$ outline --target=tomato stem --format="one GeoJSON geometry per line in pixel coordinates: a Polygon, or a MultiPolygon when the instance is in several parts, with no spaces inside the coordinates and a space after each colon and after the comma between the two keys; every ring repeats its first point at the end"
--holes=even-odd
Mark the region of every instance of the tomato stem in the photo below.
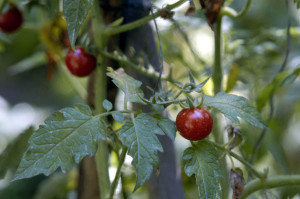
{"type": "Polygon", "coordinates": [[[256,179],[252,181],[247,184],[246,185],[240,199],[245,199],[250,195],[256,191],[259,190],[264,189],[268,189],[286,186],[289,186],[300,185],[300,175],[277,175],[275,176],[269,176],[268,178],[264,179],[256,179]]]}
{"type": "MultiPolygon", "coordinates": [[[[123,25],[115,27],[110,27],[105,29],[104,32],[107,35],[113,35],[128,31],[138,27],[147,23],[152,20],[153,20],[153,16],[151,15],[149,15],[133,22],[123,25]]],[[[188,1],[184,0],[180,0],[172,4],[168,5],[164,8],[162,9],[166,9],[171,10],[177,7],[188,1]]],[[[156,11],[158,12],[153,13],[153,14],[155,18],[160,17],[161,13],[161,10],[156,11]]]]}
{"type": "Polygon", "coordinates": [[[217,148],[220,150],[224,151],[225,152],[229,155],[240,161],[242,163],[249,169],[253,171],[252,172],[259,178],[262,179],[266,178],[265,174],[261,174],[263,173],[257,171],[254,167],[241,157],[235,153],[228,149],[214,142],[208,141],[211,143],[217,148]]]}
{"type": "Polygon", "coordinates": [[[119,161],[116,174],[115,173],[115,177],[112,183],[110,191],[109,199],[112,199],[114,195],[119,179],[121,175],[121,169],[124,163],[124,162],[128,149],[126,146],[123,146],[121,156],[120,154],[119,161]]]}
{"type": "MultiPolygon", "coordinates": [[[[100,140],[98,144],[98,148],[95,157],[97,167],[100,197],[101,198],[107,198],[110,192],[110,188],[109,171],[108,173],[109,165],[108,161],[109,157],[108,145],[104,140],[100,140]]],[[[106,99],[106,92],[107,94],[106,86],[107,82],[106,81],[106,67],[104,67],[104,60],[101,55],[97,55],[97,65],[95,73],[95,110],[97,114],[106,112],[102,104],[103,100],[106,99]]],[[[98,0],[94,0],[94,5],[92,8],[92,20],[93,34],[96,45],[98,49],[104,49],[106,45],[107,38],[102,36],[102,27],[104,27],[104,22],[102,18],[100,7],[98,5],[98,0]]]]}
{"type": "Polygon", "coordinates": [[[248,11],[250,7],[252,0],[247,0],[247,1],[244,8],[238,13],[234,10],[232,8],[226,7],[223,8],[220,13],[221,16],[225,16],[225,15],[230,17],[233,18],[237,19],[243,17],[248,11]]]}

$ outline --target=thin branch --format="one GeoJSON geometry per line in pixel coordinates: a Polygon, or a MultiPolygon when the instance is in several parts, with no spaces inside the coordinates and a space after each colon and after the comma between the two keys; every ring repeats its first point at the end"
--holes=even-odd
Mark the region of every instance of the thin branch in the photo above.
{"type": "Polygon", "coordinates": [[[287,34],[286,46],[285,57],[280,69],[278,72],[279,73],[283,72],[283,71],[285,68],[286,67],[289,54],[290,50],[290,45],[291,41],[290,43],[291,37],[290,32],[291,20],[289,16],[288,18],[287,34]]]}
{"type": "MultiPolygon", "coordinates": [[[[252,152],[249,159],[249,164],[253,165],[254,157],[259,147],[262,142],[265,135],[267,131],[267,128],[263,128],[262,132],[261,132],[260,136],[256,142],[252,152]]],[[[274,96],[272,95],[270,99],[270,109],[268,121],[270,121],[272,119],[274,111],[274,96]]],[[[247,181],[249,182],[251,178],[252,173],[250,170],[248,173],[248,177],[247,181]]]]}
{"type": "Polygon", "coordinates": [[[154,23],[157,36],[157,37],[159,44],[160,53],[159,60],[160,65],[159,72],[159,76],[155,85],[154,90],[152,94],[152,96],[154,96],[156,91],[157,91],[160,83],[163,71],[163,52],[160,38],[158,30],[158,28],[155,17],[153,11],[152,6],[151,8],[151,14],[153,18],[154,23]]]}
{"type": "MultiPolygon", "coordinates": [[[[110,27],[105,30],[104,29],[104,34],[111,35],[113,35],[128,31],[138,27],[149,22],[149,21],[153,20],[153,16],[151,15],[149,15],[133,22],[123,25],[115,27],[110,27]]],[[[163,9],[166,9],[171,10],[178,7],[184,3],[188,1],[184,0],[180,0],[176,2],[176,3],[168,5],[163,9]]],[[[161,13],[161,10],[159,10],[153,14],[155,18],[159,17],[161,13]]]]}
{"type": "Polygon", "coordinates": [[[208,67],[208,63],[207,65],[206,61],[199,57],[189,39],[186,32],[183,30],[177,21],[172,18],[170,20],[174,25],[175,27],[179,32],[182,36],[187,45],[190,49],[192,53],[197,60],[198,61],[203,65],[206,70],[208,67]]]}
{"type": "Polygon", "coordinates": [[[119,163],[118,165],[116,174],[111,186],[109,199],[112,199],[114,195],[119,179],[121,175],[121,170],[122,166],[124,163],[125,158],[127,153],[128,148],[127,147],[123,147],[122,152],[120,156],[119,163]]]}
{"type": "MultiPolygon", "coordinates": [[[[117,61],[121,64],[123,64],[139,72],[144,75],[149,76],[147,77],[157,78],[159,77],[159,73],[157,72],[149,72],[148,70],[141,66],[139,66],[130,61],[124,54],[124,56],[120,55],[113,54],[106,51],[99,51],[99,53],[107,57],[117,61]]],[[[164,75],[160,78],[163,80],[170,80],[170,76],[164,76],[164,75]]]]}
{"type": "Polygon", "coordinates": [[[247,0],[247,1],[243,9],[238,13],[233,9],[229,7],[224,7],[221,11],[220,15],[223,16],[225,15],[230,17],[233,18],[237,19],[243,17],[248,11],[250,7],[252,0],[247,0]]]}
{"type": "Polygon", "coordinates": [[[275,176],[269,176],[268,178],[261,180],[263,179],[256,179],[247,184],[246,185],[244,190],[240,198],[241,199],[245,199],[250,195],[256,191],[259,190],[264,189],[268,189],[286,186],[300,185],[300,175],[279,175],[275,176]]]}
{"type": "Polygon", "coordinates": [[[265,178],[265,175],[259,172],[250,164],[240,156],[239,155],[224,147],[216,143],[212,142],[209,143],[211,143],[217,148],[225,152],[231,156],[238,160],[242,163],[255,174],[258,178],[263,179],[265,178]]]}

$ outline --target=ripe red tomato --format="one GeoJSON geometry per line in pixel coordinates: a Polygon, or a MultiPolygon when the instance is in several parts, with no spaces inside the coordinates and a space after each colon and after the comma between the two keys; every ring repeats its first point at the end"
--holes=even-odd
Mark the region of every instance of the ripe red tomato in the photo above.
{"type": "Polygon", "coordinates": [[[0,28],[3,32],[7,33],[11,33],[14,32],[20,28],[23,23],[23,16],[21,12],[16,6],[12,6],[10,9],[0,15],[0,28]]]}
{"type": "Polygon", "coordinates": [[[176,125],[177,129],[183,137],[189,140],[195,141],[203,139],[209,135],[212,129],[213,125],[213,120],[211,114],[205,109],[200,107],[196,107],[196,108],[189,109],[185,109],[181,110],[177,116],[176,121],[176,125]]]}
{"type": "Polygon", "coordinates": [[[75,47],[75,51],[72,50],[74,49],[69,49],[65,58],[65,63],[68,69],[72,74],[76,76],[81,77],[87,76],[92,73],[96,66],[96,59],[93,55],[89,54],[88,55],[82,47],[75,47]]]}

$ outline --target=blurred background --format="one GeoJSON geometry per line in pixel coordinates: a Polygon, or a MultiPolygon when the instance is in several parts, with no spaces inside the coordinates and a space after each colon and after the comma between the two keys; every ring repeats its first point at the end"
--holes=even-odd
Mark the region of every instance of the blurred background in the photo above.
{"type": "MultiPolygon", "coordinates": [[[[53,25],[53,21],[57,20],[56,11],[52,9],[57,1],[15,1],[19,7],[23,11],[25,22],[20,30],[10,35],[0,32],[0,154],[9,146],[17,149],[20,144],[16,139],[20,134],[25,137],[31,134],[52,112],[65,107],[84,102],[71,85],[70,80],[64,70],[52,63],[47,53],[61,47],[48,42],[49,34],[55,35],[59,31],[65,31],[65,26],[53,25]],[[44,31],[47,27],[51,31],[44,31]]],[[[229,93],[233,93],[247,97],[253,105],[256,105],[257,99],[261,91],[271,83],[278,72],[285,58],[287,42],[286,29],[289,16],[291,20],[291,32],[290,50],[285,70],[290,72],[300,67],[300,10],[296,10],[296,6],[291,0],[287,9],[285,0],[265,0],[263,1],[253,1],[248,13],[242,18],[234,20],[228,17],[223,19],[223,56],[222,61],[224,73],[224,79],[223,88],[229,93]]],[[[173,67],[173,78],[181,82],[187,81],[189,70],[200,82],[212,73],[214,50],[214,33],[207,24],[203,11],[198,11],[191,16],[184,16],[188,6],[188,2],[176,9],[173,19],[169,20],[158,18],[157,21],[163,49],[164,61],[167,68],[173,67]]],[[[272,119],[268,121],[270,106],[267,104],[261,111],[264,118],[269,122],[270,128],[267,132],[254,158],[254,164],[260,171],[268,166],[270,174],[300,174],[300,78],[292,84],[277,88],[274,97],[274,110],[272,119]]],[[[10,161],[10,169],[7,173],[0,158],[0,172],[4,177],[0,182],[0,199],[49,198],[76,198],[76,182],[77,170],[75,165],[73,170],[66,175],[57,172],[49,177],[41,176],[10,183],[11,176],[17,165],[12,161],[15,157],[5,158],[10,161]]],[[[118,194],[115,198],[147,198],[145,188],[141,188],[137,192],[131,193],[135,183],[134,170],[130,165],[131,161],[129,157],[126,161],[124,182],[125,186],[117,188],[118,194]]],[[[261,131],[242,122],[239,127],[243,135],[244,141],[236,151],[248,160],[261,131]]],[[[300,198],[300,187],[295,187],[264,191],[256,194],[253,198],[300,198]]],[[[183,181],[186,197],[191,199],[197,197],[197,190],[195,180],[186,176],[182,170],[183,181]]],[[[182,153],[189,143],[178,135],[175,142],[179,166],[182,153]]],[[[227,1],[234,10],[239,10],[245,5],[245,0],[235,1],[227,1]]],[[[176,1],[157,1],[153,2],[158,8],[176,1]]],[[[169,112],[173,121],[179,111],[176,107],[172,107],[169,112]]],[[[116,167],[116,158],[112,155],[111,173],[113,177],[116,167]]],[[[212,94],[212,83],[210,80],[204,89],[207,94],[212,94]]],[[[88,80],[82,77],[79,81],[81,87],[85,88],[88,80]]],[[[247,180],[247,171],[236,161],[234,166],[241,166],[247,180]]],[[[225,126],[229,123],[224,117],[225,126]]]]}

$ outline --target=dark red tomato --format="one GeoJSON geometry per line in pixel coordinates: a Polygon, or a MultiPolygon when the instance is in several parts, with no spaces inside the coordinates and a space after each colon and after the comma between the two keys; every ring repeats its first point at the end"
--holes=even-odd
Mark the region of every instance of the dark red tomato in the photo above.
{"type": "Polygon", "coordinates": [[[72,74],[76,76],[81,77],[87,76],[92,73],[96,66],[96,59],[93,55],[87,54],[83,48],[81,47],[75,47],[75,51],[72,50],[74,49],[69,49],[65,58],[65,63],[68,69],[72,74]]]}
{"type": "Polygon", "coordinates": [[[0,28],[3,32],[7,33],[11,33],[14,32],[20,28],[23,23],[23,17],[21,12],[16,6],[12,6],[10,9],[0,15],[0,28]]]}
{"type": "Polygon", "coordinates": [[[206,109],[199,107],[195,107],[197,108],[188,109],[184,109],[178,113],[176,120],[176,125],[177,129],[183,137],[189,140],[195,141],[203,139],[209,135],[212,129],[213,125],[213,120],[211,115],[206,109]]]}

